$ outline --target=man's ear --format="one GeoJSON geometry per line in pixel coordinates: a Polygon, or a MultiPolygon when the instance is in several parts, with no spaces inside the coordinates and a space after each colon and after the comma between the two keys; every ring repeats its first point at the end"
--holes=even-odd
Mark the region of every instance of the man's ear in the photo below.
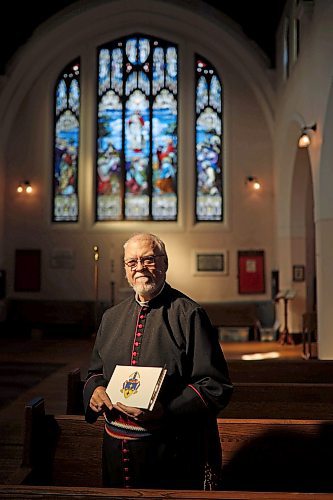
{"type": "Polygon", "coordinates": [[[167,256],[164,256],[164,267],[165,273],[168,269],[168,260],[167,256]]]}

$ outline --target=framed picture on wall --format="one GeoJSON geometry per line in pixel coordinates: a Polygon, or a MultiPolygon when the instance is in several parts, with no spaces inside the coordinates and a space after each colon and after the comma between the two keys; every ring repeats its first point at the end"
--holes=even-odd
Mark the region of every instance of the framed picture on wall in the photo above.
{"type": "Polygon", "coordinates": [[[303,265],[293,265],[293,281],[296,282],[303,282],[305,279],[305,266],[303,265]]]}
{"type": "Polygon", "coordinates": [[[260,294],[265,293],[265,273],[264,250],[240,250],[238,253],[238,290],[239,294],[260,294]]]}
{"type": "Polygon", "coordinates": [[[194,275],[199,276],[224,275],[228,275],[228,253],[226,250],[216,249],[197,249],[193,250],[192,261],[192,271],[194,275]]]}

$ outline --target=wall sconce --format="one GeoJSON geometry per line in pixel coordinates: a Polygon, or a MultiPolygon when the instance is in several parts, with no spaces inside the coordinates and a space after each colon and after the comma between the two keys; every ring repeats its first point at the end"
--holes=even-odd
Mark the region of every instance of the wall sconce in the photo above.
{"type": "Polygon", "coordinates": [[[33,189],[30,183],[31,182],[27,180],[25,181],[20,182],[17,188],[17,192],[19,193],[26,192],[27,194],[31,194],[33,189]]]}
{"type": "Polygon", "coordinates": [[[315,132],[317,129],[317,125],[316,123],[311,126],[306,126],[301,129],[301,134],[298,141],[298,147],[300,148],[304,148],[308,147],[311,143],[311,137],[308,132],[312,130],[313,131],[315,132]]]}
{"type": "Polygon", "coordinates": [[[261,184],[258,178],[254,176],[247,176],[245,180],[245,181],[246,186],[248,183],[252,188],[254,190],[260,190],[261,188],[261,184]]]}

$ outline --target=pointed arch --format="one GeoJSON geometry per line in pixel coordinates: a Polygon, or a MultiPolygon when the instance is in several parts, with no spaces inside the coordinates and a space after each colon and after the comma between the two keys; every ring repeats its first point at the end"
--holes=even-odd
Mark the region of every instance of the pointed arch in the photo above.
{"type": "Polygon", "coordinates": [[[178,209],[177,180],[178,112],[178,50],[175,44],[158,38],[140,34],[133,34],[106,44],[98,49],[98,118],[96,181],[96,221],[131,220],[161,220],[176,221],[178,209]]]}

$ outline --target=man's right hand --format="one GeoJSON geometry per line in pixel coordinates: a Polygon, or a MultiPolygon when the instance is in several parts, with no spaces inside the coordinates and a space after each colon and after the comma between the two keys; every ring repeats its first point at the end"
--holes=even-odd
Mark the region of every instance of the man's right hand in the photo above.
{"type": "Polygon", "coordinates": [[[98,386],[94,391],[90,400],[89,406],[93,411],[97,412],[97,413],[102,411],[105,407],[109,409],[110,410],[112,410],[113,406],[111,401],[106,392],[106,388],[103,386],[98,386]]]}

